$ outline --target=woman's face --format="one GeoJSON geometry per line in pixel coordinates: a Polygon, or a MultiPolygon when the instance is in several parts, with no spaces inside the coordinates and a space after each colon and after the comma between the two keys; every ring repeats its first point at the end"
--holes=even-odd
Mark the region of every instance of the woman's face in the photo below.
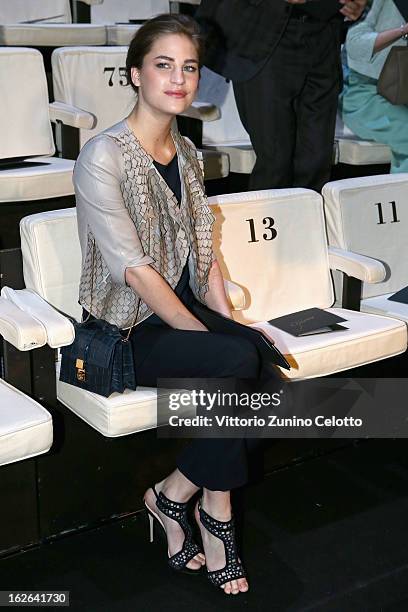
{"type": "Polygon", "coordinates": [[[197,90],[199,79],[199,67],[197,50],[191,40],[186,35],[168,34],[158,38],[152,46],[151,50],[144,58],[141,69],[132,68],[131,72],[133,83],[139,87],[138,96],[138,103],[145,107],[149,106],[152,111],[170,115],[175,115],[183,112],[192,104],[197,90]]]}

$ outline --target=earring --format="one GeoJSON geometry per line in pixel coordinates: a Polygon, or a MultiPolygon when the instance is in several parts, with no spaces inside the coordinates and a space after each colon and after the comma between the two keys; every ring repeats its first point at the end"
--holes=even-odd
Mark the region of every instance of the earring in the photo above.
{"type": "Polygon", "coordinates": [[[140,74],[138,71],[134,70],[132,70],[132,81],[133,81],[135,86],[139,86],[140,84],[140,74]]]}

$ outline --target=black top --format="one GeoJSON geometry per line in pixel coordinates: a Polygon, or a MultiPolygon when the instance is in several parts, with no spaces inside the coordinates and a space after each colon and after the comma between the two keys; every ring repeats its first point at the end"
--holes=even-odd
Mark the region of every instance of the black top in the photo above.
{"type": "Polygon", "coordinates": [[[173,192],[180,206],[181,198],[181,184],[178,166],[178,158],[176,154],[170,162],[166,165],[160,163],[155,160],[153,162],[156,168],[166,182],[169,187],[173,192]]]}
{"type": "MultiPolygon", "coordinates": [[[[165,165],[154,160],[153,162],[156,168],[174,194],[179,204],[181,203],[181,183],[178,165],[177,153],[170,162],[169,164],[165,165]]],[[[183,270],[182,274],[174,291],[179,298],[187,307],[195,300],[189,285],[189,274],[188,263],[186,263],[183,270]]],[[[157,314],[153,313],[143,322],[139,325],[147,324],[166,325],[157,314]]]]}

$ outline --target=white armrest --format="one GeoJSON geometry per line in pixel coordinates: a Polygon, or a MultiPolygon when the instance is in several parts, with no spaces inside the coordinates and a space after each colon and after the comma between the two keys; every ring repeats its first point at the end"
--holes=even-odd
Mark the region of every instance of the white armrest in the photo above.
{"type": "Polygon", "coordinates": [[[53,102],[49,104],[49,113],[51,122],[55,123],[59,121],[66,125],[77,128],[86,129],[92,129],[95,127],[97,120],[93,114],[76,107],[60,102],[53,102]]]}
{"type": "Polygon", "coordinates": [[[1,291],[1,296],[10,303],[14,305],[41,324],[45,330],[47,344],[52,348],[57,348],[71,344],[74,341],[75,335],[74,327],[70,320],[61,314],[51,305],[36,293],[30,289],[15,290],[8,287],[4,287],[1,291]]]}
{"type": "Polygon", "coordinates": [[[4,298],[0,296],[0,335],[8,342],[21,351],[26,351],[44,346],[47,340],[45,327],[31,316],[21,310],[15,305],[4,298]]]}
{"type": "Polygon", "coordinates": [[[245,309],[245,295],[244,291],[240,286],[233,282],[226,279],[224,279],[224,285],[225,291],[233,310],[237,311],[245,309]]]}
{"type": "Polygon", "coordinates": [[[368,283],[375,283],[382,282],[385,278],[387,273],[385,267],[382,262],[373,258],[335,247],[329,247],[329,263],[331,269],[339,270],[347,275],[368,283]]]}
{"type": "Polygon", "coordinates": [[[199,102],[196,101],[180,115],[186,117],[203,121],[215,121],[221,117],[220,109],[216,106],[212,104],[204,102],[199,102]]]}
{"type": "MultiPolygon", "coordinates": [[[[93,5],[102,4],[103,2],[103,0],[76,0],[81,2],[92,6],[93,5]]],[[[202,0],[198,0],[200,1],[202,0]]]]}

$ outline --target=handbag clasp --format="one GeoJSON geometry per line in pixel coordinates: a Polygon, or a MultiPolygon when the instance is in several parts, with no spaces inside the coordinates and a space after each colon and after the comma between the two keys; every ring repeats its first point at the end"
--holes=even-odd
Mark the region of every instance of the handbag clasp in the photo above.
{"type": "Polygon", "coordinates": [[[76,372],[77,380],[81,382],[85,382],[85,373],[84,362],[83,360],[78,358],[77,360],[76,358],[76,372]]]}

